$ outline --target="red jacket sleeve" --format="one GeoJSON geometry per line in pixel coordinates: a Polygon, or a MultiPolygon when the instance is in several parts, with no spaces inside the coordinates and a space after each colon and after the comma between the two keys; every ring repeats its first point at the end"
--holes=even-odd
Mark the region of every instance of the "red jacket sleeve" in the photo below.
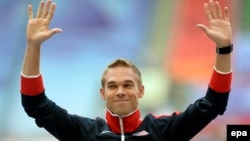
{"type": "Polygon", "coordinates": [[[222,74],[218,72],[215,70],[214,70],[209,84],[210,88],[217,92],[222,93],[229,92],[231,88],[232,72],[226,74],[222,74]]]}
{"type": "Polygon", "coordinates": [[[35,96],[40,94],[40,93],[44,91],[44,88],[43,81],[41,73],[39,76],[31,78],[26,77],[22,75],[21,76],[21,94],[29,96],[35,96]]]}

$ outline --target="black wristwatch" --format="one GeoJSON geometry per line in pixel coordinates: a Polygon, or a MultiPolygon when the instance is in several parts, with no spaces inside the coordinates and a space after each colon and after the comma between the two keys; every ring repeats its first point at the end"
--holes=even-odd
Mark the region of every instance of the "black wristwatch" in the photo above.
{"type": "Polygon", "coordinates": [[[233,50],[233,44],[228,45],[230,46],[222,47],[218,48],[220,47],[216,47],[216,53],[219,54],[228,54],[232,52],[233,50]]]}

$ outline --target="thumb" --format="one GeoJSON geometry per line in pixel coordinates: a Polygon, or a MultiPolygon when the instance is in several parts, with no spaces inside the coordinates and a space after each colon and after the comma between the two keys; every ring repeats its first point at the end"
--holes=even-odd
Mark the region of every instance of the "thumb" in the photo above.
{"type": "Polygon", "coordinates": [[[207,34],[208,34],[208,30],[207,26],[206,26],[202,24],[197,24],[196,26],[202,30],[207,34]]]}
{"type": "Polygon", "coordinates": [[[54,28],[49,31],[49,35],[50,37],[57,33],[63,32],[62,31],[62,29],[58,28],[54,28]]]}

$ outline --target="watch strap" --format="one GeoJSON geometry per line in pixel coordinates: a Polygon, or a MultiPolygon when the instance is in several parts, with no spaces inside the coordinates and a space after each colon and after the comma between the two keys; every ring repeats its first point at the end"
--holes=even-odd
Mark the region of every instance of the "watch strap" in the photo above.
{"type": "Polygon", "coordinates": [[[233,44],[228,45],[230,46],[220,47],[216,47],[216,53],[219,54],[228,54],[232,52],[233,50],[233,44]]]}

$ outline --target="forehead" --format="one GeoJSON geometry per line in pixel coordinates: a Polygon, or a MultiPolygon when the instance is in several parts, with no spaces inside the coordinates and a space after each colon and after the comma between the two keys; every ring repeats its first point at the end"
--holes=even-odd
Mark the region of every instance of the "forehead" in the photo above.
{"type": "Polygon", "coordinates": [[[138,77],[135,72],[134,72],[132,68],[123,66],[117,66],[119,67],[109,68],[107,71],[104,77],[105,81],[106,79],[105,83],[107,83],[111,81],[126,81],[130,80],[135,81],[139,78],[138,77]]]}

